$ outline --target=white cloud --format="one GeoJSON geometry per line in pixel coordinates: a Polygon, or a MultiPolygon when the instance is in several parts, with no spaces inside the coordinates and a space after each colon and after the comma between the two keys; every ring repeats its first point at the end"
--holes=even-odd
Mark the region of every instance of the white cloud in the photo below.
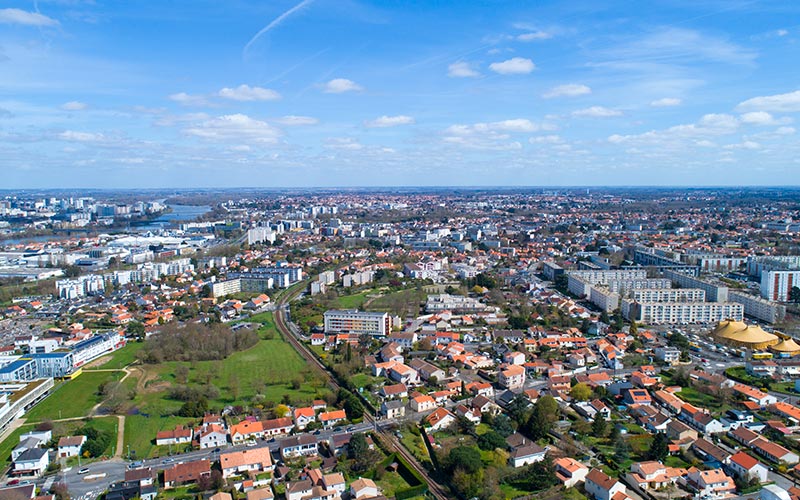
{"type": "Polygon", "coordinates": [[[324,84],[323,88],[323,92],[328,93],[341,93],[353,91],[360,91],[364,88],[351,80],[342,78],[337,78],[330,81],[324,84]]]}
{"type": "Polygon", "coordinates": [[[546,135],[544,136],[537,136],[529,138],[529,142],[532,144],[560,144],[564,142],[562,138],[558,135],[546,135]]]}
{"type": "Polygon", "coordinates": [[[280,124],[287,126],[297,126],[314,125],[320,122],[318,119],[313,117],[292,115],[286,115],[274,121],[280,124]]]}
{"type": "Polygon", "coordinates": [[[247,145],[233,145],[235,146],[231,146],[228,148],[230,151],[237,152],[247,152],[251,151],[251,147],[247,145]]]}
{"type": "Polygon", "coordinates": [[[363,122],[365,126],[371,128],[384,128],[405,125],[414,124],[415,120],[413,117],[404,115],[390,116],[383,115],[373,120],[363,122]]]}
{"type": "Polygon", "coordinates": [[[650,106],[655,107],[667,107],[678,106],[682,104],[682,100],[678,98],[665,97],[663,98],[651,101],[650,106]]]}
{"type": "Polygon", "coordinates": [[[549,33],[541,31],[536,31],[532,32],[521,34],[516,37],[518,41],[528,42],[530,41],[550,39],[553,35],[549,33]]]}
{"type": "Polygon", "coordinates": [[[68,130],[58,134],[58,138],[62,140],[68,141],[79,142],[96,142],[105,140],[105,135],[98,133],[92,133],[68,130]]]}
{"type": "Polygon", "coordinates": [[[86,109],[88,107],[86,103],[81,102],[77,101],[70,101],[61,105],[60,108],[67,111],[77,111],[86,109]]]}
{"type": "Polygon", "coordinates": [[[260,87],[253,87],[243,84],[235,88],[223,88],[218,93],[218,97],[239,101],[261,101],[276,100],[281,98],[281,95],[277,92],[273,90],[260,87]]]}
{"type": "Polygon", "coordinates": [[[540,130],[551,130],[555,127],[549,124],[536,124],[527,119],[518,118],[488,123],[476,123],[472,125],[451,125],[445,132],[455,135],[468,135],[476,133],[499,132],[525,133],[536,132],[540,130]]]}
{"type": "Polygon", "coordinates": [[[59,21],[38,13],[30,12],[14,8],[8,8],[4,9],[0,9],[0,23],[7,24],[16,24],[30,26],[36,26],[40,27],[55,26],[59,25],[59,21]]]}
{"type": "Polygon", "coordinates": [[[591,107],[578,110],[572,112],[572,115],[578,117],[591,117],[598,118],[615,117],[620,116],[623,114],[621,111],[600,106],[591,106],[591,107]]]}
{"type": "Polygon", "coordinates": [[[282,134],[281,130],[263,121],[256,120],[244,114],[233,114],[220,116],[197,124],[184,130],[187,134],[205,139],[222,141],[231,140],[241,141],[246,140],[262,143],[276,143],[282,134]]]}
{"type": "Polygon", "coordinates": [[[735,149],[754,150],[761,149],[761,145],[755,141],[745,140],[740,143],[727,145],[726,144],[725,149],[733,150],[735,149]]]}
{"type": "Polygon", "coordinates": [[[736,117],[726,114],[706,114],[695,123],[676,125],[663,130],[654,130],[639,134],[627,135],[614,134],[609,137],[608,141],[615,144],[626,143],[649,144],[662,145],[669,142],[680,142],[684,140],[691,140],[695,145],[710,146],[711,142],[703,143],[709,137],[718,137],[733,134],[739,129],[739,122],[736,117]]]}
{"type": "Polygon", "coordinates": [[[352,151],[364,149],[364,145],[360,143],[356,140],[352,138],[330,138],[325,141],[324,147],[328,149],[345,150],[350,150],[352,151]]]}
{"type": "Polygon", "coordinates": [[[795,128],[793,127],[783,126],[785,127],[779,127],[775,132],[776,134],[783,135],[791,135],[795,133],[795,128]]]}
{"type": "Polygon", "coordinates": [[[788,30],[784,29],[779,29],[775,31],[775,34],[780,37],[786,36],[789,33],[788,30]]]}
{"type": "Polygon", "coordinates": [[[541,96],[548,99],[550,98],[561,97],[572,97],[590,94],[591,92],[591,88],[585,85],[579,84],[565,84],[554,87],[541,96]]]}
{"type": "Polygon", "coordinates": [[[788,93],[766,96],[755,97],[742,102],[735,108],[740,111],[752,110],[782,112],[800,112],[800,90],[788,93]]]}
{"type": "Polygon", "coordinates": [[[791,119],[787,117],[777,119],[772,115],[765,111],[755,111],[742,114],[740,120],[741,118],[742,123],[763,126],[784,124],[791,123],[791,119]]]}
{"type": "Polygon", "coordinates": [[[204,106],[208,104],[208,100],[204,97],[199,95],[191,95],[184,92],[179,92],[168,96],[169,99],[182,105],[189,106],[204,106]]]}
{"type": "Polygon", "coordinates": [[[456,62],[448,65],[448,76],[451,77],[458,78],[475,77],[480,76],[480,73],[473,69],[470,63],[464,62],[456,62]]]}
{"type": "Polygon", "coordinates": [[[207,120],[211,117],[208,114],[200,112],[198,113],[188,113],[180,115],[165,115],[161,116],[156,120],[154,121],[154,125],[159,126],[172,126],[178,123],[182,123],[197,122],[207,120]]]}
{"type": "Polygon", "coordinates": [[[535,64],[530,59],[518,57],[514,57],[505,61],[492,63],[489,67],[494,72],[505,75],[516,74],[530,74],[535,68],[535,64]]]}

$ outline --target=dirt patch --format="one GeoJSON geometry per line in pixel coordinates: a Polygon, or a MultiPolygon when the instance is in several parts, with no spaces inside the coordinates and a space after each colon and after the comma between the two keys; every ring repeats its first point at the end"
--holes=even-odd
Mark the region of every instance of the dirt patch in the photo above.
{"type": "Polygon", "coordinates": [[[92,368],[98,368],[107,362],[111,360],[112,356],[110,355],[106,355],[108,356],[102,356],[85,365],[83,369],[92,368]]]}

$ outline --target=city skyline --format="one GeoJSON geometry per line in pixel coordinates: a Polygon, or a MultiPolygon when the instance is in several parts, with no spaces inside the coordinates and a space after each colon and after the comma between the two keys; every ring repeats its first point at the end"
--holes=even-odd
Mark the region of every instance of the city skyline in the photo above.
{"type": "Polygon", "coordinates": [[[182,3],[154,8],[62,0],[11,3],[0,10],[0,168],[4,173],[3,189],[72,188],[422,186],[796,186],[800,164],[795,121],[800,108],[800,94],[790,61],[797,60],[800,26],[787,21],[800,7],[782,2],[705,2],[701,6],[679,0],[655,2],[644,13],[621,1],[600,7],[591,2],[544,2],[535,6],[506,2],[489,5],[473,2],[403,3],[309,0],[217,6],[213,3],[182,3]]]}

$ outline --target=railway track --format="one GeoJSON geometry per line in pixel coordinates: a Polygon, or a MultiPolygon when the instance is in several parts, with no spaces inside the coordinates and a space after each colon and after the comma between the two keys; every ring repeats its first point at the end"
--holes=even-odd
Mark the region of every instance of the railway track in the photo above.
{"type": "MultiPolygon", "coordinates": [[[[287,321],[284,306],[293,298],[300,293],[301,288],[293,293],[282,296],[278,301],[276,310],[274,315],[276,327],[284,337],[306,361],[324,376],[333,390],[338,391],[340,386],[328,369],[308,348],[305,344],[300,341],[292,331],[287,321]]],[[[364,420],[373,425],[375,433],[397,453],[402,456],[411,467],[427,482],[430,493],[438,500],[448,500],[453,496],[430,476],[428,472],[408,450],[391,434],[380,429],[375,420],[369,413],[365,411],[364,420]]]]}

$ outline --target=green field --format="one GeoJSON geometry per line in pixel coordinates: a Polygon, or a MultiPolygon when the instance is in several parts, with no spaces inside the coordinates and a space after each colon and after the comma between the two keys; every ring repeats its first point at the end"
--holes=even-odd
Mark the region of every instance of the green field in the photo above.
{"type": "Polygon", "coordinates": [[[345,309],[357,309],[362,306],[367,299],[367,295],[371,293],[371,291],[367,291],[356,294],[338,297],[337,301],[340,308],[345,309]]]}
{"type": "Polygon", "coordinates": [[[420,310],[419,304],[426,300],[427,295],[423,290],[411,289],[401,290],[389,293],[376,298],[365,308],[370,311],[389,312],[396,315],[413,314],[414,316],[418,315],[420,310]]]}
{"type": "MultiPolygon", "coordinates": [[[[154,445],[156,433],[162,430],[174,429],[179,424],[186,425],[198,420],[179,417],[164,417],[154,416],[146,417],[142,415],[127,415],[125,422],[125,431],[124,438],[125,454],[130,450],[132,456],[139,459],[154,456],[159,449],[154,445]]],[[[178,451],[173,448],[173,452],[178,451]]]]}
{"type": "Polygon", "coordinates": [[[98,394],[99,387],[105,382],[120,379],[125,374],[121,372],[97,372],[87,371],[76,378],[65,382],[60,385],[44,400],[35,406],[26,416],[27,422],[38,422],[44,420],[54,420],[87,416],[94,406],[102,402],[102,396],[98,394]]]}
{"type": "Polygon", "coordinates": [[[100,369],[120,369],[136,361],[136,355],[143,346],[143,343],[137,342],[130,342],[124,347],[116,351],[107,358],[103,364],[92,368],[87,368],[87,370],[100,369]]]}
{"type": "Polygon", "coordinates": [[[158,451],[150,441],[154,439],[156,432],[173,428],[177,424],[191,420],[172,416],[181,408],[183,403],[169,398],[170,387],[179,383],[175,374],[179,365],[185,366],[188,372],[187,385],[203,389],[209,381],[219,391],[219,396],[208,400],[212,409],[218,411],[229,405],[247,406],[256,403],[257,399],[279,403],[287,396],[293,403],[309,402],[315,399],[322,398],[330,392],[325,382],[314,374],[295,350],[276,330],[271,312],[252,316],[248,321],[263,323],[258,331],[262,339],[252,348],[232,354],[224,360],[189,362],[166,362],[156,365],[139,365],[145,372],[145,382],[137,384],[126,380],[125,386],[135,390],[136,394],[130,405],[139,415],[126,416],[126,429],[131,429],[131,435],[126,430],[126,443],[141,456],[148,456],[158,451]]]}

